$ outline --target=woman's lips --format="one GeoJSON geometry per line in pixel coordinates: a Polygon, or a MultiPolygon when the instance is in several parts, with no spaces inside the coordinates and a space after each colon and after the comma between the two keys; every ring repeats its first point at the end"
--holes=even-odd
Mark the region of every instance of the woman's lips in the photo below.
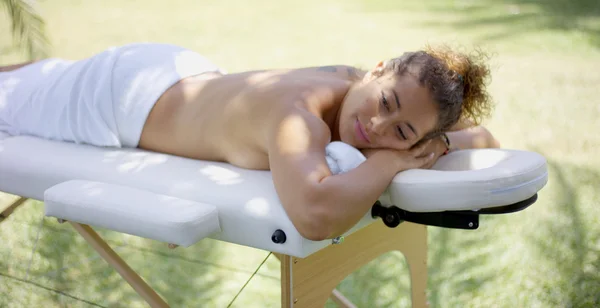
{"type": "Polygon", "coordinates": [[[368,143],[370,143],[370,139],[369,139],[367,134],[364,128],[358,119],[356,119],[355,126],[355,131],[359,139],[360,139],[368,143]]]}

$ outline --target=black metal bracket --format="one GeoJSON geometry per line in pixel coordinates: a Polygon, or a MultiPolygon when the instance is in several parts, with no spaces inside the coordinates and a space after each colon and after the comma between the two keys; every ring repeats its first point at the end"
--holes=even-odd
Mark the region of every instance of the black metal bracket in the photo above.
{"type": "Polygon", "coordinates": [[[386,226],[393,228],[397,227],[402,221],[406,221],[426,225],[434,226],[457,229],[463,229],[474,230],[479,227],[479,215],[505,214],[520,211],[528,207],[537,201],[537,193],[531,197],[525,200],[512,204],[484,209],[476,211],[470,210],[453,211],[431,212],[410,212],[399,208],[395,206],[383,206],[378,200],[373,206],[371,210],[371,214],[373,218],[380,217],[386,226]]]}

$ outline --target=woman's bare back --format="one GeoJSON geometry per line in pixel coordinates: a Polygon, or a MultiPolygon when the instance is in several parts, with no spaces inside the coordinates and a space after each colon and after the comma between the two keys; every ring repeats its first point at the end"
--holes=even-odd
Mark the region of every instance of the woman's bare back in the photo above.
{"type": "Polygon", "coordinates": [[[254,169],[269,169],[269,160],[267,147],[270,130],[275,129],[282,119],[289,115],[292,109],[301,108],[314,115],[310,129],[319,134],[327,134],[329,139],[336,119],[337,109],[351,85],[348,73],[343,71],[339,74],[310,68],[293,70],[256,71],[225,75],[204,75],[188,78],[176,84],[163,94],[152,110],[146,122],[140,139],[139,148],[197,159],[227,162],[243,168],[254,169]],[[329,129],[324,129],[323,124],[327,125],[329,129]]]}

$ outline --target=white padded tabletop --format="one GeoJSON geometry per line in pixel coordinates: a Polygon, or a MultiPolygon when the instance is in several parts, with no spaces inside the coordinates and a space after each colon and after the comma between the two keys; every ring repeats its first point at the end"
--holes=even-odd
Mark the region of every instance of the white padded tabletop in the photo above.
{"type": "MultiPolygon", "coordinates": [[[[217,207],[221,232],[210,236],[211,238],[299,257],[304,257],[328,245],[330,241],[313,242],[300,236],[285,213],[273,185],[270,172],[237,168],[229,164],[190,159],[135,149],[102,148],[63,142],[55,142],[27,136],[6,137],[0,140],[0,191],[44,201],[44,192],[55,185],[72,180],[86,180],[126,186],[160,194],[211,205],[217,207]],[[286,233],[286,242],[282,244],[272,243],[271,236],[278,228],[286,233]]],[[[459,151],[440,158],[431,170],[408,170],[397,175],[386,192],[380,199],[383,204],[392,204],[411,212],[431,212],[451,210],[473,210],[509,204],[525,200],[539,191],[547,182],[546,160],[540,155],[533,152],[514,150],[480,149],[459,151]]],[[[348,151],[338,160],[348,166],[361,164],[361,154],[348,151]]],[[[367,212],[362,220],[350,230],[348,234],[374,221],[367,212]]],[[[334,144],[338,148],[343,148],[342,144],[334,144]]]]}
{"type": "MultiPolygon", "coordinates": [[[[101,148],[62,142],[55,142],[27,136],[8,137],[0,142],[0,191],[14,194],[38,200],[44,200],[44,191],[55,185],[70,180],[88,180],[134,187],[157,193],[203,203],[214,204],[218,209],[222,232],[209,236],[212,238],[298,257],[304,257],[328,245],[331,241],[316,242],[305,239],[298,233],[284,211],[274,188],[270,172],[237,168],[229,164],[194,160],[180,157],[131,149],[101,148]],[[282,244],[272,243],[271,236],[278,228],[286,232],[286,242],[282,244]]],[[[351,230],[355,230],[375,220],[366,215],[364,219],[351,230]]]]}

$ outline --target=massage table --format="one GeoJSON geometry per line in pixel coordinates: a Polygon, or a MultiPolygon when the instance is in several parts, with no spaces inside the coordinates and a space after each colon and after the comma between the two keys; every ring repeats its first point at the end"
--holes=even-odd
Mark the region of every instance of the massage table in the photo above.
{"type": "MultiPolygon", "coordinates": [[[[408,263],[413,307],[427,307],[425,291],[427,272],[427,226],[473,230],[479,228],[479,215],[504,214],[523,210],[535,202],[539,191],[546,185],[548,176],[545,158],[535,152],[505,149],[479,149],[454,151],[440,158],[430,170],[414,169],[399,173],[385,192],[357,224],[340,237],[321,241],[313,241],[303,238],[293,226],[278,198],[269,171],[240,169],[226,163],[195,160],[136,149],[106,148],[40,139],[33,137],[0,135],[0,191],[23,197],[0,215],[6,216],[27,198],[44,201],[45,216],[70,223],[91,245],[135,290],[151,307],[168,307],[167,303],[109,247],[92,228],[101,228],[163,242],[173,247],[188,247],[206,238],[248,246],[273,253],[281,262],[281,293],[282,307],[323,307],[329,297],[341,306],[352,307],[351,303],[335,289],[338,283],[355,270],[390,250],[401,250],[408,263]]],[[[343,143],[334,142],[328,145],[326,153],[329,165],[333,173],[345,172],[355,167],[365,159],[359,151],[343,143]]]]}

